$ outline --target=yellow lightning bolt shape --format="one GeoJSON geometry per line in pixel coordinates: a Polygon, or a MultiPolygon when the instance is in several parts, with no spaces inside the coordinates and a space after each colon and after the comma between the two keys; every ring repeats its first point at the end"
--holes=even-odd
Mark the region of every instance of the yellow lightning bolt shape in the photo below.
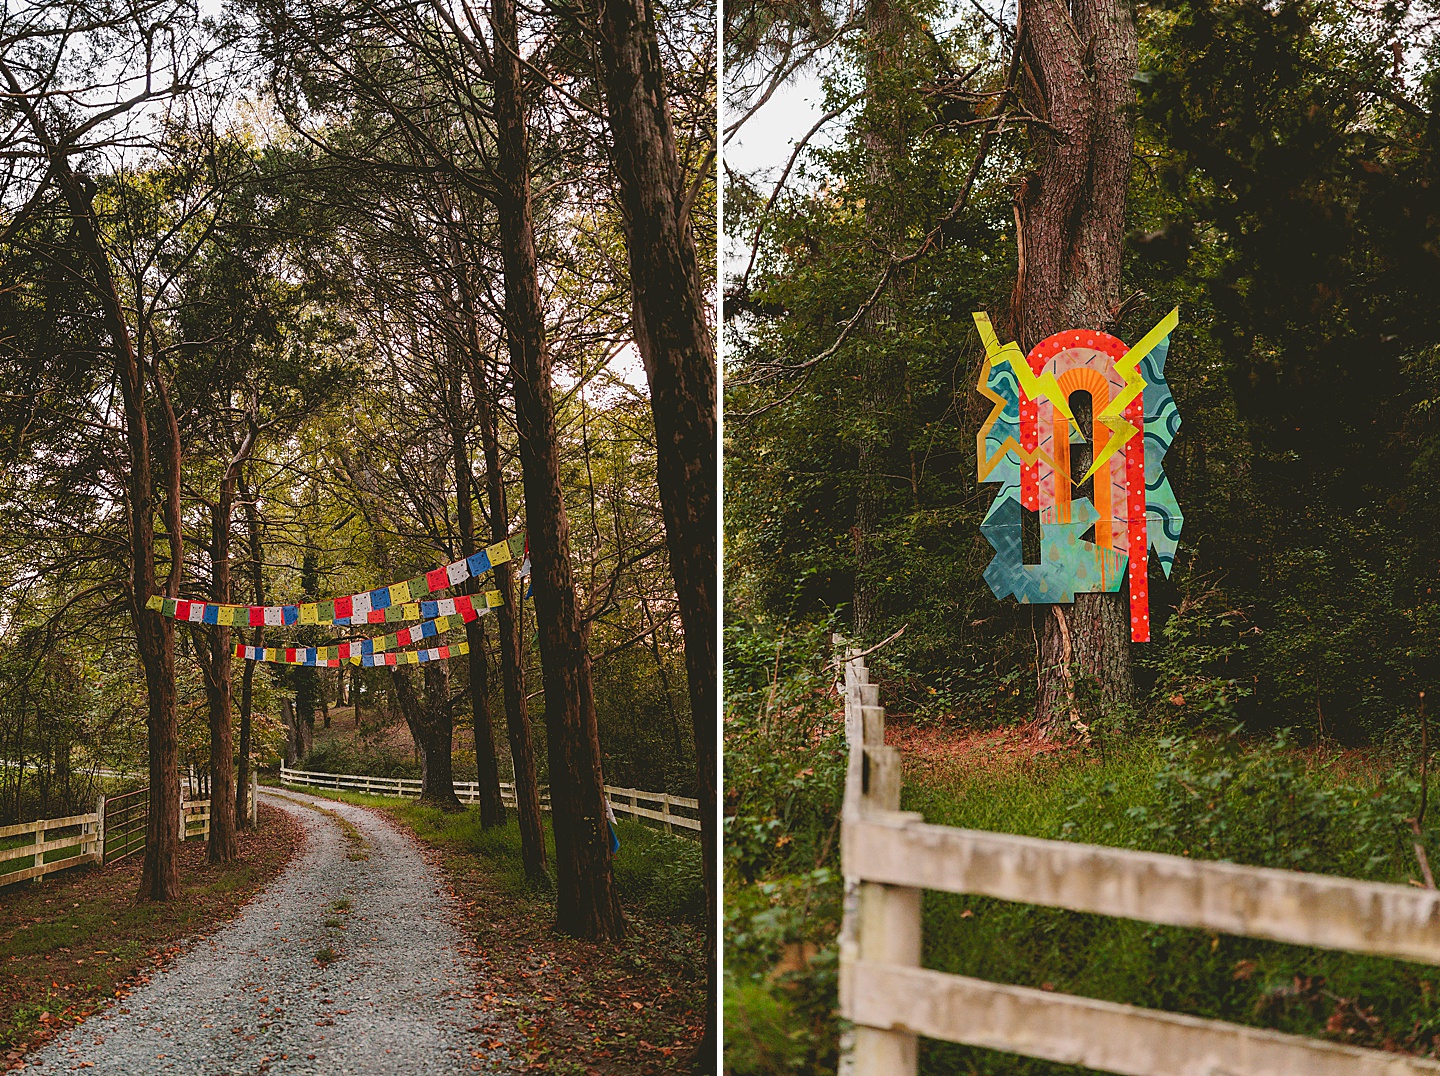
{"type": "Polygon", "coordinates": [[[1011,342],[1002,346],[986,313],[977,312],[972,315],[979,331],[991,366],[1000,365],[1004,360],[1009,362],[1026,397],[1032,401],[1047,397],[1057,410],[1073,423],[1074,417],[1069,408],[1066,396],[1060,388],[1053,374],[1049,373],[1036,377],[1018,344],[1011,342]]]}
{"type": "Polygon", "coordinates": [[[1109,403],[1096,418],[1112,431],[1104,446],[1097,454],[1082,482],[1094,475],[1138,432],[1137,428],[1123,417],[1122,413],[1126,406],[1143,393],[1144,381],[1139,372],[1139,365],[1159,343],[1171,333],[1178,324],[1179,309],[1178,305],[1154,327],[1116,363],[1116,369],[1125,379],[1125,387],[1109,403]]]}
{"type": "MultiPolygon", "coordinates": [[[[1009,361],[1027,398],[1034,400],[1046,394],[1062,413],[1073,422],[1067,402],[1052,374],[1037,379],[1016,343],[1002,346],[986,312],[972,314],[985,347],[988,365],[993,366],[1009,361]],[[1052,385],[1054,389],[1053,395],[1049,390],[1052,385]]],[[[986,439],[1006,406],[1006,400],[989,388],[986,370],[982,368],[977,385],[978,392],[994,403],[994,407],[977,434],[977,453],[979,481],[983,481],[1007,453],[1013,450],[1027,465],[1042,461],[1053,468],[1057,466],[1053,459],[1041,449],[1027,451],[1011,437],[990,457],[986,457],[986,439]]]]}

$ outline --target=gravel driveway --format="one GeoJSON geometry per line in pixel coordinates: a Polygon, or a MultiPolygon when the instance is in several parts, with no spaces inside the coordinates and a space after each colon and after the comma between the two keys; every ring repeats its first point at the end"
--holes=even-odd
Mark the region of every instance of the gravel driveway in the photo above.
{"type": "Polygon", "coordinates": [[[26,1060],[51,1072],[75,1070],[131,1076],[154,1073],[240,1076],[244,1074],[455,1074],[480,1071],[479,1053],[488,1072],[511,1070],[503,1051],[485,1050],[501,1033],[475,999],[476,974],[454,922],[455,908],[438,869],[425,860],[415,842],[378,813],[288,790],[265,799],[290,813],[305,829],[306,847],[275,881],[252,900],[235,920],[198,944],[110,1009],[89,1019],[26,1060]]]}

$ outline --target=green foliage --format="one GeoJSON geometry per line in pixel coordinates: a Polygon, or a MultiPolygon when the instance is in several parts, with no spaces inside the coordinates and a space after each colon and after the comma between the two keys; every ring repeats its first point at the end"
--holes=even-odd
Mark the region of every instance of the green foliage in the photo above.
{"type": "MultiPolygon", "coordinates": [[[[908,788],[905,807],[922,810],[930,822],[1395,882],[1418,875],[1407,820],[1418,809],[1419,782],[1399,771],[1345,772],[1342,756],[1323,760],[1298,752],[1284,735],[1255,745],[1234,739],[1167,737],[1138,744],[1098,764],[1058,763],[1023,772],[965,774],[908,788]]],[[[955,895],[925,894],[925,965],[945,971],[1369,1045],[1431,1051],[1437,1026],[1430,970],[1407,964],[955,895]]],[[[1075,1069],[959,1047],[929,1043],[922,1071],[1047,1074],[1075,1069]]],[[[1429,823],[1424,838],[1433,849],[1440,829],[1429,823]]]]}
{"type": "Polygon", "coordinates": [[[727,1068],[737,1073],[808,1072],[833,1065],[838,1031],[834,1020],[836,956],[834,941],[839,922],[841,895],[837,841],[846,756],[843,725],[836,713],[835,669],[827,663],[830,623],[772,625],[735,619],[726,628],[725,799],[725,991],[727,1068]]]}

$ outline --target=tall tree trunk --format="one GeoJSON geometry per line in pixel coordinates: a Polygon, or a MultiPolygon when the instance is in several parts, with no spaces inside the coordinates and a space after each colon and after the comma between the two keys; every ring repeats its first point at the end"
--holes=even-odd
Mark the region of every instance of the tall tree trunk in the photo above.
{"type": "Polygon", "coordinates": [[[494,46],[496,150],[495,195],[503,253],[506,301],[505,319],[519,435],[536,620],[546,706],[553,827],[556,841],[557,930],[587,939],[619,939],[625,929],[613,876],[589,654],[573,580],[555,434],[550,355],[547,346],[533,235],[527,132],[522,101],[518,33],[514,0],[492,0],[491,17],[494,46]]]}
{"type": "MultiPolygon", "coordinates": [[[[94,285],[114,351],[115,369],[121,392],[129,463],[127,482],[131,570],[130,592],[137,644],[146,681],[148,701],[147,732],[150,803],[139,899],[161,901],[179,898],[178,841],[180,794],[178,767],[178,724],[174,670],[175,621],[147,608],[149,598],[162,592],[157,585],[151,452],[143,370],[132,339],[93,208],[94,183],[74,173],[63,150],[55,148],[50,163],[69,204],[79,241],[95,277],[94,285]]],[[[163,595],[176,597],[184,555],[179,520],[180,450],[177,432],[167,438],[167,509],[171,567],[163,595]]],[[[45,145],[55,146],[33,111],[29,114],[38,137],[45,145]]]]}
{"type": "MultiPolygon", "coordinates": [[[[1033,127],[1037,166],[1022,181],[1015,197],[1019,271],[1012,299],[1011,321],[1015,337],[1025,351],[1053,333],[1076,328],[1110,329],[1119,307],[1124,214],[1134,146],[1133,79],[1137,70],[1138,43],[1131,5],[1114,0],[1024,0],[1016,33],[1030,80],[1021,80],[1029,111],[1046,118],[1051,128],[1033,127]]],[[[1069,683],[1075,675],[1097,678],[1105,707],[1133,699],[1134,684],[1129,647],[1129,621],[1125,593],[1084,593],[1044,621],[1039,672],[1040,717],[1051,727],[1065,718],[1069,683]]]]}
{"type": "MultiPolygon", "coordinates": [[[[500,649],[500,664],[521,841],[522,859],[527,877],[533,884],[548,885],[547,858],[541,816],[531,722],[526,701],[518,615],[523,597],[522,588],[517,585],[512,561],[497,566],[491,571],[503,602],[496,608],[500,649]]],[[[492,543],[508,538],[509,514],[506,486],[500,456],[496,416],[498,392],[491,392],[477,338],[470,354],[470,371],[472,390],[479,412],[492,543]]]]}
{"type": "MultiPolygon", "coordinates": [[[[232,700],[230,630],[229,626],[215,625],[206,682],[210,724],[210,831],[207,846],[207,860],[215,864],[233,862],[239,854],[236,832],[236,806],[245,792],[233,782],[232,700]]],[[[229,604],[231,596],[230,533],[235,489],[239,473],[254,443],[255,431],[247,430],[237,451],[228,464],[221,480],[218,499],[212,512],[212,595],[217,604],[229,604]]]]}
{"type": "MultiPolygon", "coordinates": [[[[242,807],[237,813],[237,823],[240,828],[250,827],[250,812],[245,808],[249,782],[252,726],[253,684],[256,662],[247,660],[242,679],[240,710],[240,725],[237,767],[237,802],[242,807]]],[[[245,482],[242,470],[237,476],[238,489],[246,522],[253,600],[256,605],[264,606],[263,563],[261,537],[256,504],[245,482]]],[[[265,643],[265,630],[263,625],[256,625],[252,630],[250,646],[263,647],[265,643]]]]}
{"type": "MultiPolygon", "coordinates": [[[[523,597],[514,585],[514,564],[507,562],[492,568],[493,581],[503,600],[496,610],[500,645],[500,666],[523,862],[528,881],[537,886],[548,886],[547,859],[541,816],[531,723],[525,698],[523,662],[517,616],[523,597]]],[[[466,347],[467,372],[480,426],[485,468],[485,486],[491,543],[509,539],[509,510],[498,435],[499,386],[490,383],[475,310],[472,282],[458,241],[451,233],[452,259],[456,268],[466,347]]]]}
{"type": "Polygon", "coordinates": [[[670,561],[682,620],[694,737],[707,911],[707,1024],[698,1056],[704,1066],[714,1066],[716,975],[714,924],[716,916],[716,830],[717,653],[715,612],[717,511],[716,506],[716,371],[712,327],[707,323],[694,241],[666,96],[653,7],[649,0],[605,0],[601,5],[600,49],[616,171],[620,181],[630,267],[634,333],[647,373],[657,445],[657,477],[670,561]]]}
{"type": "MultiPolygon", "coordinates": [[[[502,825],[505,819],[489,700],[488,670],[481,626],[477,620],[467,623],[469,689],[476,756],[481,826],[485,828],[502,825]]],[[[461,407],[459,378],[452,382],[450,394],[453,459],[457,496],[457,515],[460,531],[462,555],[468,558],[477,551],[473,509],[473,483],[461,407]]],[[[463,592],[472,595],[480,592],[478,581],[472,577],[464,582],[463,592]]]]}
{"type": "Polygon", "coordinates": [[[439,661],[425,663],[422,667],[424,690],[423,700],[417,693],[408,669],[393,666],[390,670],[397,700],[421,755],[422,781],[420,801],[448,811],[462,811],[463,807],[455,793],[452,763],[453,723],[448,694],[448,673],[445,665],[439,661]]]}

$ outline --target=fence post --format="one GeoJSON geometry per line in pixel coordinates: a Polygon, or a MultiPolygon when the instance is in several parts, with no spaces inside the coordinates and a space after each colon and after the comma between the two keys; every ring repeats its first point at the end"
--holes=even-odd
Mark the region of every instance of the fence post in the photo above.
{"type": "MultiPolygon", "coordinates": [[[[921,889],[862,882],[847,895],[847,921],[842,940],[842,990],[845,996],[844,1011],[854,1011],[847,965],[857,961],[893,965],[919,967],[921,954],[921,889]]],[[[899,812],[901,786],[901,761],[898,749],[884,744],[885,710],[878,703],[878,686],[869,683],[869,676],[862,659],[852,657],[846,663],[846,728],[851,739],[852,759],[847,776],[846,811],[850,816],[899,812]]],[[[918,1067],[918,1037],[909,1032],[856,1025],[849,1039],[849,1055],[842,1063],[842,1071],[858,1076],[914,1076],[918,1067]]]]}
{"type": "Polygon", "coordinates": [[[40,819],[36,821],[35,840],[35,850],[33,858],[33,864],[37,871],[34,881],[38,884],[44,875],[37,870],[43,868],[44,861],[43,850],[45,831],[45,819],[40,819]]]}
{"type": "Polygon", "coordinates": [[[96,843],[95,862],[104,864],[105,840],[105,794],[100,794],[97,800],[96,811],[96,821],[94,827],[94,834],[96,843]]]}
{"type": "Polygon", "coordinates": [[[664,816],[663,824],[666,834],[673,834],[673,824],[671,820],[670,801],[670,795],[667,793],[662,794],[662,812],[664,816]]]}

